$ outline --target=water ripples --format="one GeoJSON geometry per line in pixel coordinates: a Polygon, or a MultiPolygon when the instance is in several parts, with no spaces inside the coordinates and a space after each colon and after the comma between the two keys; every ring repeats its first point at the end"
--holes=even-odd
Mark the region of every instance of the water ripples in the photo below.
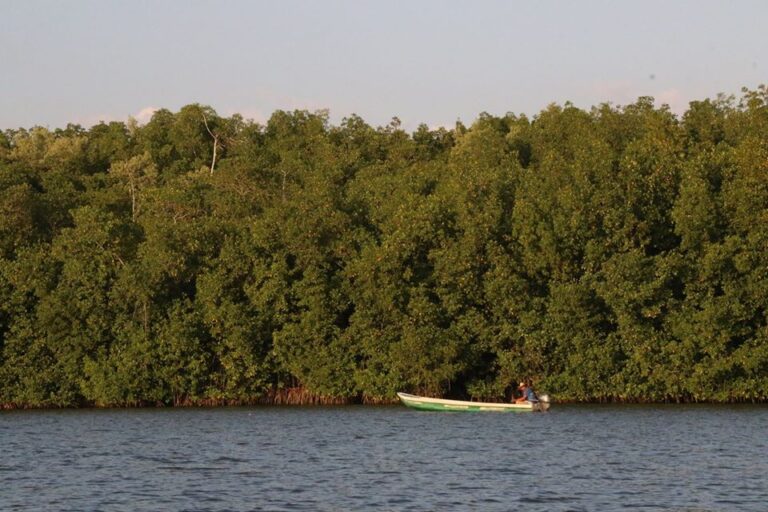
{"type": "Polygon", "coordinates": [[[25,411],[0,413],[0,506],[1,510],[207,511],[254,510],[522,510],[527,511],[660,510],[695,511],[766,510],[768,491],[766,451],[768,408],[762,407],[560,407],[547,414],[459,414],[421,413],[399,407],[257,408],[87,411],[25,411]]]}

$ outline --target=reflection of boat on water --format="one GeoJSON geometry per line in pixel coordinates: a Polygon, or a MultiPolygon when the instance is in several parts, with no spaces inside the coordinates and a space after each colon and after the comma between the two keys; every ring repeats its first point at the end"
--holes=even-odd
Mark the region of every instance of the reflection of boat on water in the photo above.
{"type": "Polygon", "coordinates": [[[398,392],[397,395],[404,405],[416,409],[434,411],[484,411],[507,412],[522,412],[545,411],[549,409],[550,403],[548,395],[541,395],[538,402],[506,403],[475,402],[445,399],[441,399],[418,396],[406,393],[398,392]]]}

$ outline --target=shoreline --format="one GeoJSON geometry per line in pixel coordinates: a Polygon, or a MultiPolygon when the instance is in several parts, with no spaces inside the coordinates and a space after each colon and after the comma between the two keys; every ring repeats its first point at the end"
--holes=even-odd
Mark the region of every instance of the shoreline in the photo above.
{"type": "MultiPolygon", "coordinates": [[[[111,404],[84,403],[59,405],[49,404],[34,404],[0,403],[0,411],[45,410],[81,410],[132,409],[183,409],[206,408],[267,407],[331,407],[354,406],[391,406],[401,404],[397,398],[390,399],[357,397],[333,397],[311,394],[307,392],[293,390],[293,392],[266,395],[247,399],[203,399],[193,400],[187,399],[172,403],[156,401],[141,401],[111,404]]],[[[648,399],[599,399],[589,400],[555,399],[551,403],[558,405],[581,405],[588,406],[603,405],[607,406],[614,405],[718,405],[722,406],[745,405],[768,405],[768,398],[758,399],[705,400],[677,399],[656,400],[648,399]]],[[[500,400],[495,400],[495,402],[507,402],[500,400]]],[[[477,399],[469,401],[484,401],[477,399]]]]}

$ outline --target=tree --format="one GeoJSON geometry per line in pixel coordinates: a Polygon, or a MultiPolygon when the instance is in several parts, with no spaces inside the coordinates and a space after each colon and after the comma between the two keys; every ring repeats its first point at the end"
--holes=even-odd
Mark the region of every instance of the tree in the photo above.
{"type": "Polygon", "coordinates": [[[141,155],[135,156],[126,161],[118,162],[114,163],[110,169],[110,174],[126,188],[130,196],[131,204],[131,220],[136,222],[141,207],[140,196],[144,189],[153,185],[156,183],[158,173],[149,153],[146,152],[141,155]]]}

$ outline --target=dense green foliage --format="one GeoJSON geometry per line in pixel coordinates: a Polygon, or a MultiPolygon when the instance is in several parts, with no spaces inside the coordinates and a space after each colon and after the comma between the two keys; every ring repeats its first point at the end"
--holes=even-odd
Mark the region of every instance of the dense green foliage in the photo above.
{"type": "Polygon", "coordinates": [[[512,383],[524,377],[561,398],[577,400],[766,400],[768,390],[768,90],[763,86],[736,99],[725,97],[693,103],[680,118],[645,98],[622,108],[603,105],[586,112],[571,105],[549,107],[535,117],[482,115],[468,128],[404,131],[397,120],[377,129],[354,116],[333,127],[324,113],[276,112],[264,126],[236,117],[222,118],[208,107],[190,104],[177,113],[159,110],[146,125],[111,123],[84,128],[11,130],[0,133],[0,403],[39,406],[248,401],[297,385],[317,396],[372,400],[391,398],[396,390],[491,399],[508,397],[512,383]]]}

